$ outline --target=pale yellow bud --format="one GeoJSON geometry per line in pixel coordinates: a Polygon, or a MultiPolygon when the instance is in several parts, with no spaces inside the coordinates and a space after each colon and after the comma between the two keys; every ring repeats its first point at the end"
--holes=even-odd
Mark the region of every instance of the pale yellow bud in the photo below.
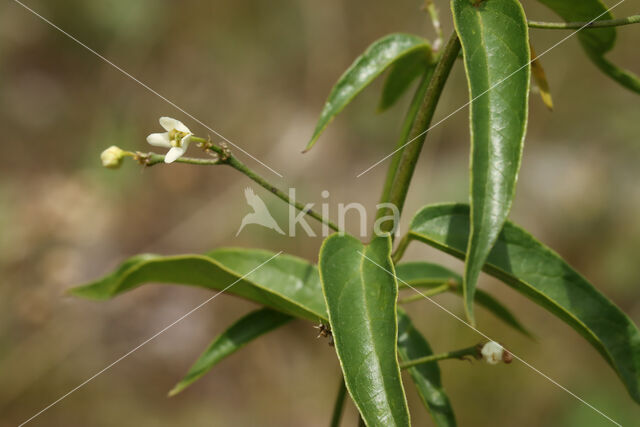
{"type": "Polygon", "coordinates": [[[120,167],[122,163],[124,156],[125,152],[115,145],[108,148],[101,153],[101,157],[102,165],[107,168],[115,169],[120,167]]]}

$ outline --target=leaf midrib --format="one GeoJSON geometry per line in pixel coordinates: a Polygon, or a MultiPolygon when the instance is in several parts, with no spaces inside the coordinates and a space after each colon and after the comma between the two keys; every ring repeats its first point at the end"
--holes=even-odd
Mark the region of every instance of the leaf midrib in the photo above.
{"type": "MultiPolygon", "coordinates": [[[[362,290],[363,299],[367,316],[365,320],[366,329],[377,352],[378,348],[377,341],[373,333],[369,305],[369,300],[367,297],[366,286],[364,278],[364,264],[365,260],[371,262],[367,259],[366,254],[369,247],[363,247],[363,252],[361,252],[359,271],[360,275],[360,280],[359,280],[362,290]]],[[[377,370],[381,380],[384,385],[384,389],[388,390],[387,385],[380,360],[376,357],[377,370]]],[[[390,414],[394,414],[394,412],[386,393],[384,393],[384,400],[390,414]]]]}

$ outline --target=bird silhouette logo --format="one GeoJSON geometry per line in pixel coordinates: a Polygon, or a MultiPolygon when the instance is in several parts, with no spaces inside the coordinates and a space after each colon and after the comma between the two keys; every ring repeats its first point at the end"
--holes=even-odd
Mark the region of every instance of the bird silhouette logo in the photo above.
{"type": "Polygon", "coordinates": [[[254,212],[246,214],[243,218],[239,229],[236,234],[237,237],[245,226],[251,224],[256,224],[276,231],[281,234],[285,234],[270,213],[266,205],[260,197],[254,193],[253,188],[247,187],[244,192],[247,203],[251,208],[252,206],[254,212]]]}

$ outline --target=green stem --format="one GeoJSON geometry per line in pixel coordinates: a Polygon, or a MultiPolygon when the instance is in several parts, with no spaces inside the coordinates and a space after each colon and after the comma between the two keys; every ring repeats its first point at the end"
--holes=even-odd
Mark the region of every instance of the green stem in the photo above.
{"type": "MultiPolygon", "coordinates": [[[[221,160],[211,159],[205,159],[184,157],[180,157],[173,162],[178,163],[182,163],[196,165],[215,165],[222,164],[221,160]]],[[[151,153],[144,153],[139,155],[146,160],[144,160],[144,166],[152,166],[159,163],[164,163],[165,155],[149,152],[151,153]]]]}
{"type": "MultiPolygon", "coordinates": [[[[339,227],[329,220],[325,218],[320,214],[310,209],[305,209],[305,203],[292,201],[287,194],[273,185],[253,171],[232,155],[231,155],[222,148],[210,144],[208,148],[220,155],[219,159],[203,159],[189,158],[181,157],[174,162],[202,165],[215,165],[226,164],[244,174],[259,185],[275,195],[279,198],[300,211],[304,211],[308,215],[326,225],[335,231],[341,231],[339,227]]],[[[146,166],[152,166],[158,163],[164,162],[165,155],[152,153],[138,155],[141,158],[146,166]]],[[[207,143],[207,140],[197,137],[190,138],[196,142],[207,143]]]]}
{"type": "Polygon", "coordinates": [[[343,378],[341,376],[340,380],[340,384],[338,392],[334,406],[333,413],[330,426],[333,427],[339,427],[340,422],[343,411],[346,395],[346,388],[345,383],[343,378]]]}
{"type": "Polygon", "coordinates": [[[436,361],[448,359],[464,359],[467,355],[476,358],[480,358],[479,350],[477,345],[474,346],[453,351],[434,355],[431,355],[407,361],[400,364],[401,369],[405,369],[413,367],[420,364],[436,362],[436,361]]]}
{"type": "Polygon", "coordinates": [[[416,301],[422,300],[426,297],[436,296],[437,295],[448,291],[452,288],[448,282],[446,282],[440,285],[429,289],[408,297],[399,300],[398,303],[400,304],[404,304],[416,301]]]}
{"type": "MultiPolygon", "coordinates": [[[[405,144],[409,139],[409,135],[432,76],[434,68],[430,67],[425,72],[419,85],[414,95],[409,108],[405,117],[401,133],[395,148],[397,151],[393,156],[391,160],[380,200],[380,204],[390,202],[390,194],[398,167],[401,159],[405,144]]],[[[379,209],[377,213],[376,220],[393,213],[389,207],[384,209],[379,209]]],[[[381,231],[392,231],[393,225],[389,221],[385,221],[381,226],[381,231]]]]}
{"type": "Polygon", "coordinates": [[[392,256],[392,260],[394,264],[397,264],[403,256],[411,241],[410,234],[411,233],[407,233],[401,240],[392,256]]]}
{"type": "Polygon", "coordinates": [[[461,47],[455,31],[450,38],[435,69],[433,76],[430,81],[423,100],[411,129],[410,136],[403,150],[389,195],[389,202],[395,205],[401,214],[408,190],[414,171],[437,105],[450,72],[457,58],[461,47]]]}
{"type": "Polygon", "coordinates": [[[545,29],[557,29],[561,30],[578,29],[586,29],[621,26],[640,23],[640,15],[634,15],[625,18],[606,20],[602,20],[590,22],[569,22],[565,23],[559,22],[550,22],[528,21],[528,25],[530,28],[545,29]]]}

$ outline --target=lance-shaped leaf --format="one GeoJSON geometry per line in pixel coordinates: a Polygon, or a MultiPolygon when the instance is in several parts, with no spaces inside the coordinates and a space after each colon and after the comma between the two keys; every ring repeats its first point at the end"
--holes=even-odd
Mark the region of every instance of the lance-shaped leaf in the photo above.
{"type": "Polygon", "coordinates": [[[393,64],[385,81],[378,110],[382,112],[386,110],[396,103],[400,97],[404,94],[414,80],[425,73],[431,68],[435,67],[431,53],[431,51],[419,50],[400,59],[393,64]]]}
{"type": "Polygon", "coordinates": [[[285,324],[294,318],[290,316],[267,308],[263,308],[252,312],[243,317],[218,336],[202,354],[189,370],[185,377],[169,392],[169,396],[174,396],[186,388],[204,375],[223,359],[234,353],[253,340],[285,324]]]}
{"type": "Polygon", "coordinates": [[[487,1],[453,0],[452,5],[455,27],[461,42],[470,93],[471,157],[470,201],[472,209],[472,226],[466,261],[463,287],[465,310],[470,321],[474,323],[473,305],[476,283],[482,267],[508,215],[513,199],[521,157],[527,122],[530,75],[530,57],[527,22],[519,0],[493,0],[487,1]]]}
{"type": "MultiPolygon", "coordinates": [[[[413,366],[408,370],[417,388],[419,396],[433,418],[437,426],[456,426],[455,416],[449,400],[442,386],[439,365],[435,362],[413,366]]],[[[414,326],[407,314],[401,308],[398,312],[398,350],[402,359],[406,361],[428,356],[433,354],[431,347],[423,336],[414,326]]]]}
{"type": "Polygon", "coordinates": [[[377,77],[395,62],[407,55],[417,51],[422,51],[426,55],[431,55],[431,48],[428,41],[420,37],[408,34],[397,33],[388,35],[376,41],[359,57],[355,61],[340,78],[331,91],[320,116],[312,137],[305,150],[309,150],[333,118],[345,108],[353,99],[359,93],[377,77]]]}
{"type": "Polygon", "coordinates": [[[391,258],[391,240],[389,236],[376,236],[367,247],[352,236],[334,234],[325,240],[320,252],[319,269],[336,350],[343,372],[347,388],[362,417],[368,426],[409,426],[409,417],[407,403],[402,384],[397,355],[397,288],[391,258]]]}
{"type": "MultiPolygon", "coordinates": [[[[443,284],[447,284],[450,290],[458,295],[462,296],[462,278],[454,272],[442,266],[426,262],[410,262],[400,264],[396,266],[396,273],[398,281],[399,287],[426,288],[432,288],[443,284]]],[[[511,311],[491,295],[481,289],[477,289],[474,301],[492,313],[498,318],[510,326],[527,336],[532,338],[532,335],[521,323],[511,311]]]]}
{"type": "MultiPolygon", "coordinates": [[[[538,241],[525,231],[508,221],[501,232],[484,268],[486,272],[502,281],[552,313],[572,327],[599,351],[617,373],[633,398],[640,403],[640,333],[630,318],[572,268],[556,253],[538,241]]],[[[468,205],[455,204],[427,206],[418,212],[412,221],[410,229],[411,238],[417,239],[462,259],[464,259],[470,226],[468,205]]]]}
{"type": "MultiPolygon", "coordinates": [[[[585,51],[592,61],[606,74],[625,87],[640,94],[640,78],[636,75],[615,65],[606,59],[605,55],[614,48],[616,37],[616,27],[602,27],[604,28],[584,29],[580,30],[577,35],[585,51]]],[[[611,20],[613,16],[606,5],[599,0],[538,0],[543,4],[547,6],[567,22],[590,22],[594,20],[611,20]]]]}
{"type": "Polygon", "coordinates": [[[107,299],[146,283],[152,282],[191,285],[236,295],[290,315],[314,321],[322,320],[327,318],[317,267],[302,259],[287,255],[277,255],[267,251],[230,248],[216,250],[206,255],[192,255],[162,256],[149,254],[136,256],[126,261],[114,272],[99,280],[71,290],[71,294],[92,299],[107,299]]]}

